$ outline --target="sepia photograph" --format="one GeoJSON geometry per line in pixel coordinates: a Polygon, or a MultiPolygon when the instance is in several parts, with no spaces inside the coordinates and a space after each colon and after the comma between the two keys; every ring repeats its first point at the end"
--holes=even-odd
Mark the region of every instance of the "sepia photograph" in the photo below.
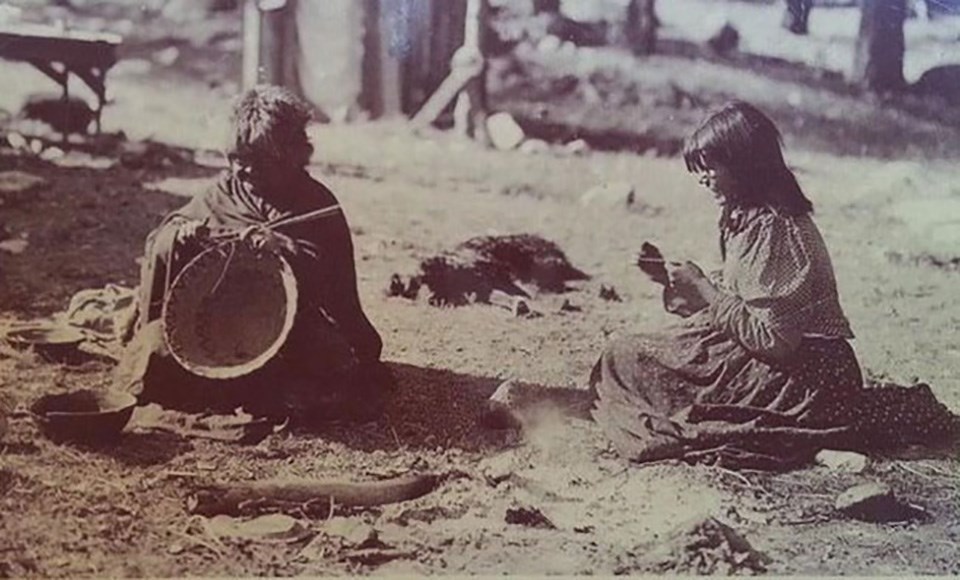
{"type": "Polygon", "coordinates": [[[960,0],[0,0],[0,578],[455,576],[960,576],[960,0]]]}

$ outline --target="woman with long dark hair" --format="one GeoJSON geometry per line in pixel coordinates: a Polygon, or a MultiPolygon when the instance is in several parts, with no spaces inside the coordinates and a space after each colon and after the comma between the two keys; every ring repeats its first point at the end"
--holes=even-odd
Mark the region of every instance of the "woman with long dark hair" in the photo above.
{"type": "Polygon", "coordinates": [[[720,249],[724,263],[719,281],[710,280],[694,263],[668,265],[664,301],[670,311],[686,318],[684,323],[661,332],[621,338],[608,347],[594,369],[590,382],[598,395],[594,416],[623,456],[641,462],[677,456],[694,461],[720,461],[733,466],[786,467],[806,462],[821,448],[863,449],[956,439],[958,420],[935,400],[928,386],[866,389],[850,341],[854,336],[842,309],[829,252],[812,217],[813,207],[784,161],[779,132],[771,120],[750,103],[734,102],[714,113],[688,138],[683,155],[687,167],[713,195],[720,208],[720,249]]]}

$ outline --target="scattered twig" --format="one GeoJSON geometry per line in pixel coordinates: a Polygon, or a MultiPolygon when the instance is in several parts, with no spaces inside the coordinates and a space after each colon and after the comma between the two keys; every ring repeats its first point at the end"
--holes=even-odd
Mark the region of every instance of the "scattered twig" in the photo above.
{"type": "Polygon", "coordinates": [[[192,545],[197,545],[206,548],[215,554],[219,558],[223,558],[223,551],[219,549],[216,545],[211,544],[210,542],[190,533],[179,531],[172,531],[173,534],[187,541],[192,545]]]}
{"type": "Polygon", "coordinates": [[[735,471],[725,468],[717,466],[712,466],[712,469],[719,472],[733,477],[739,480],[746,486],[752,488],[756,486],[747,478],[741,474],[735,471]]]}
{"type": "Polygon", "coordinates": [[[899,549],[895,549],[894,551],[899,560],[905,565],[908,566],[910,565],[909,561],[908,561],[899,549]]]}
{"type": "Polygon", "coordinates": [[[389,428],[393,437],[398,450],[402,450],[403,446],[401,441],[393,425],[389,425],[389,428]]]}
{"type": "Polygon", "coordinates": [[[795,520],[790,520],[782,522],[784,526],[785,525],[791,526],[796,525],[805,525],[810,524],[821,523],[830,520],[822,516],[816,516],[812,517],[795,520]]]}
{"type": "Polygon", "coordinates": [[[946,470],[934,465],[926,465],[932,471],[943,476],[951,478],[960,478],[960,474],[952,473],[946,470]]]}
{"type": "Polygon", "coordinates": [[[790,497],[799,497],[821,499],[831,499],[834,497],[830,494],[808,493],[792,493],[790,497]]]}
{"type": "Polygon", "coordinates": [[[915,469],[910,467],[902,462],[896,462],[896,465],[905,471],[924,478],[927,479],[934,479],[934,477],[927,474],[921,472],[915,469]]]}

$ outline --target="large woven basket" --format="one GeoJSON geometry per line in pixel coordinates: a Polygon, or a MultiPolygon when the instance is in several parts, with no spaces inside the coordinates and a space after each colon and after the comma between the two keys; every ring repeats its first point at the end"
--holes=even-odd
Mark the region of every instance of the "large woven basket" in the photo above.
{"type": "Polygon", "coordinates": [[[230,379],[248,374],[262,367],[280,351],[293,325],[297,307],[297,283],[289,263],[281,256],[271,252],[255,251],[242,242],[232,242],[205,251],[188,263],[175,279],[165,298],[162,315],[165,341],[172,355],[182,367],[196,375],[214,379],[230,379]]]}

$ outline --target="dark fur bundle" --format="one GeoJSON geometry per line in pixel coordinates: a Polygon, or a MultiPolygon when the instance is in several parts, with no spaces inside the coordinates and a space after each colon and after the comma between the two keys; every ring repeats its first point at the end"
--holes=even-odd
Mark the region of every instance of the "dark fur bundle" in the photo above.
{"type": "Polygon", "coordinates": [[[459,245],[452,251],[422,261],[419,274],[411,278],[405,286],[397,275],[391,282],[390,295],[415,298],[420,286],[426,286],[431,292],[430,303],[436,305],[463,305],[473,302],[489,302],[491,292],[498,291],[511,295],[530,297],[525,287],[556,294],[567,290],[567,282],[590,279],[588,275],[571,265],[563,251],[554,243],[535,235],[521,234],[505,236],[484,236],[473,238],[459,245]]]}
{"type": "Polygon", "coordinates": [[[86,134],[90,124],[95,118],[95,113],[83,99],[72,97],[65,100],[60,97],[44,95],[35,95],[28,98],[22,109],[21,114],[24,118],[45,123],[59,133],[66,134],[86,134]]]}

